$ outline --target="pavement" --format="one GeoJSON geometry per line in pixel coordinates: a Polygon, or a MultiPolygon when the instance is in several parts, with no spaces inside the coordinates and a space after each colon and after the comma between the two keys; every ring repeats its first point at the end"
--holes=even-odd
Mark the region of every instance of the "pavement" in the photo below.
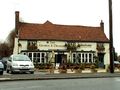
{"type": "Polygon", "coordinates": [[[55,79],[53,80],[58,79],[78,79],[93,78],[111,78],[120,77],[120,70],[118,73],[118,71],[114,73],[103,72],[105,71],[103,70],[100,71],[99,69],[99,72],[95,73],[90,73],[89,71],[85,71],[82,73],[75,73],[67,72],[69,73],[64,73],[60,74],[62,73],[57,73],[57,71],[56,71],[53,73],[48,73],[46,70],[45,72],[41,71],[35,71],[35,73],[33,74],[26,73],[22,74],[9,74],[5,72],[4,73],[3,75],[0,75],[0,82],[3,81],[14,81],[29,80],[51,80],[55,79]]]}

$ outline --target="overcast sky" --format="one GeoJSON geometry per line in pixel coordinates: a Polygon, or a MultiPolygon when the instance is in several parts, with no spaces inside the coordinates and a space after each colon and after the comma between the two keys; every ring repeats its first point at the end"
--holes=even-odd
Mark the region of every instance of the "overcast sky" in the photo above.
{"type": "MultiPolygon", "coordinates": [[[[20,11],[20,17],[24,22],[37,23],[41,23],[41,24],[48,20],[52,22],[54,24],[58,24],[75,25],[94,26],[99,26],[100,24],[100,22],[102,19],[105,25],[105,33],[109,39],[109,25],[108,20],[109,22],[108,7],[108,0],[0,0],[0,40],[2,40],[4,41],[11,30],[15,28],[15,11],[20,11]]],[[[116,49],[116,53],[117,51],[119,55],[120,53],[120,41],[119,37],[120,23],[120,0],[112,0],[113,2],[113,35],[114,45],[116,49]]]]}

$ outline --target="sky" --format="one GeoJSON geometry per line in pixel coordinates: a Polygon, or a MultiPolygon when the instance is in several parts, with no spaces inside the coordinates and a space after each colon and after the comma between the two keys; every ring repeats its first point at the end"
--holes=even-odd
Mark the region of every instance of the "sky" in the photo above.
{"type": "MultiPolygon", "coordinates": [[[[108,4],[108,0],[0,0],[0,41],[5,41],[7,37],[11,30],[13,30],[15,27],[15,11],[19,11],[20,13],[20,20],[25,22],[34,23],[39,23],[41,24],[48,20],[54,24],[73,25],[93,26],[100,26],[100,23],[102,19],[104,23],[104,31],[107,37],[109,38],[109,17],[108,4]]],[[[120,54],[120,42],[119,38],[120,22],[120,0],[112,0],[113,12],[113,44],[115,48],[119,56],[120,54]]]]}

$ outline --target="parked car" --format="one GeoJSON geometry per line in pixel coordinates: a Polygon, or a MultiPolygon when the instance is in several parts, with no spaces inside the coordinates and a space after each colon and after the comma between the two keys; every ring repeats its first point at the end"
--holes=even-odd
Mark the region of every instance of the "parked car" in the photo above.
{"type": "Polygon", "coordinates": [[[2,62],[0,60],[0,75],[3,75],[4,70],[4,66],[2,62]]]}
{"type": "Polygon", "coordinates": [[[11,55],[8,60],[7,63],[7,67],[6,69],[7,73],[11,72],[9,73],[22,72],[30,72],[32,75],[34,72],[34,67],[33,63],[27,55],[18,54],[14,55],[11,55]]]}
{"type": "Polygon", "coordinates": [[[4,72],[6,70],[7,62],[8,61],[6,61],[2,59],[1,58],[0,63],[1,61],[4,66],[4,72]]]}
{"type": "Polygon", "coordinates": [[[114,61],[114,65],[117,69],[118,68],[120,67],[120,62],[118,61],[114,61]]]}

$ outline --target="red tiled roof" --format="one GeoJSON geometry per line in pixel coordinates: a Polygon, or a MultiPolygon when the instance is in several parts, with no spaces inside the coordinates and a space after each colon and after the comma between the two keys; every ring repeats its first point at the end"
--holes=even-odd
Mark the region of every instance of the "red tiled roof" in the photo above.
{"type": "Polygon", "coordinates": [[[19,39],[28,40],[32,39],[33,40],[39,39],[40,40],[56,40],[60,41],[58,40],[69,41],[90,41],[88,42],[93,41],[91,42],[95,41],[97,42],[98,41],[103,42],[107,42],[109,41],[104,32],[102,28],[103,27],[93,27],[83,26],[67,25],[60,25],[52,24],[52,23],[48,21],[43,24],[39,24],[27,23],[20,23],[19,32],[19,39]]]}

